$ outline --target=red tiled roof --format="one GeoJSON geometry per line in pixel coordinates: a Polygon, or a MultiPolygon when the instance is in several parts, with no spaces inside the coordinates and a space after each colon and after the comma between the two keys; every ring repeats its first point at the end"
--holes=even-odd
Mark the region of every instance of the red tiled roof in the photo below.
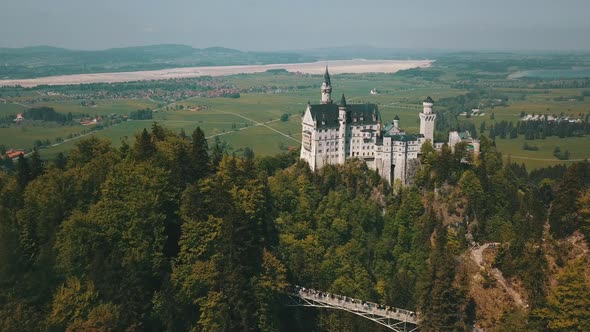
{"type": "Polygon", "coordinates": [[[11,159],[18,157],[19,155],[23,155],[26,153],[22,150],[8,150],[7,152],[6,150],[6,155],[11,159]]]}

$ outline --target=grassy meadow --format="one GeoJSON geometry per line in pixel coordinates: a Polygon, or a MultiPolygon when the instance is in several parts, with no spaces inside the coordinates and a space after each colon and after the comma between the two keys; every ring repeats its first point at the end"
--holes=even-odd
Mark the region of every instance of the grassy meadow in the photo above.
{"type": "Polygon", "coordinates": [[[152,101],[141,99],[129,99],[107,100],[98,99],[100,100],[95,100],[97,106],[81,106],[80,101],[76,100],[40,102],[30,106],[35,107],[39,107],[43,106],[50,107],[61,113],[66,113],[71,112],[75,117],[78,115],[87,114],[91,116],[105,116],[113,113],[120,114],[126,114],[134,110],[149,108],[156,109],[157,104],[152,101]]]}
{"type": "Polygon", "coordinates": [[[11,103],[0,103],[0,117],[6,115],[23,112],[24,110],[28,108],[24,106],[23,105],[11,103]]]}

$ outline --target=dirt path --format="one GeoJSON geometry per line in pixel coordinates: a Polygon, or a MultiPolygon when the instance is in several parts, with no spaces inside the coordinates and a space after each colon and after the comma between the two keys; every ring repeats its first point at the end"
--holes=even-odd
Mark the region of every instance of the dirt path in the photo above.
{"type": "MultiPolygon", "coordinates": [[[[265,122],[259,122],[255,120],[246,117],[237,113],[230,112],[218,110],[213,108],[210,109],[219,113],[228,114],[234,115],[254,123],[254,126],[262,126],[267,128],[277,133],[298,143],[301,144],[301,141],[298,140],[290,136],[267,125],[265,124],[272,122],[276,121],[277,120],[273,120],[265,122]]],[[[219,134],[215,135],[210,137],[219,136],[223,134],[219,134]]],[[[239,129],[242,130],[248,128],[248,127],[244,128],[239,129]]]]}
{"type": "MultiPolygon", "coordinates": [[[[491,274],[496,280],[506,291],[512,298],[516,304],[524,308],[529,307],[522,299],[519,293],[516,291],[509,285],[499,269],[493,267],[490,272],[491,274]]],[[[473,260],[478,266],[481,269],[486,269],[483,265],[483,251],[491,245],[489,244],[483,244],[485,245],[474,247],[471,251],[471,256],[473,260]]]]}
{"type": "MultiPolygon", "coordinates": [[[[252,128],[260,126],[264,126],[271,123],[277,122],[281,119],[273,119],[275,120],[270,120],[263,123],[255,123],[254,125],[246,127],[238,128],[235,130],[225,132],[208,136],[206,137],[207,139],[225,135],[229,134],[234,133],[252,128]]],[[[211,123],[209,122],[203,122],[206,123],[211,123]]]]}

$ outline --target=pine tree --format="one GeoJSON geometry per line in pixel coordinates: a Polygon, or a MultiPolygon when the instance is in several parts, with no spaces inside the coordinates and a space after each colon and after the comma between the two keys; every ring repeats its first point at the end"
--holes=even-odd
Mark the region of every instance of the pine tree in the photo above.
{"type": "Polygon", "coordinates": [[[456,274],[455,267],[455,262],[452,255],[447,248],[448,245],[447,228],[440,223],[436,230],[436,244],[434,249],[431,253],[429,270],[426,277],[427,279],[422,287],[420,304],[422,315],[422,322],[421,330],[426,331],[464,331],[466,328],[464,322],[463,304],[466,303],[463,292],[455,287],[454,283],[456,274]]]}
{"type": "Polygon", "coordinates": [[[55,166],[60,169],[63,170],[66,168],[67,163],[67,159],[63,153],[61,152],[59,152],[56,157],[54,161],[55,166]]]}
{"type": "Polygon", "coordinates": [[[151,133],[152,139],[156,140],[157,141],[162,141],[165,139],[166,133],[164,129],[164,128],[157,124],[157,122],[155,122],[152,124],[151,133]]]}
{"type": "Polygon", "coordinates": [[[537,312],[538,316],[547,321],[547,326],[550,331],[590,331],[590,283],[585,277],[585,269],[588,263],[581,259],[577,259],[568,263],[565,267],[557,276],[557,285],[551,289],[550,293],[547,298],[547,303],[545,307],[537,312]]]}
{"type": "Polygon", "coordinates": [[[29,163],[25,157],[21,154],[18,158],[16,170],[17,175],[17,181],[18,187],[21,192],[25,190],[24,189],[29,181],[31,180],[31,176],[29,163]]]}
{"type": "Polygon", "coordinates": [[[209,168],[210,161],[208,153],[208,145],[203,131],[198,126],[192,134],[192,147],[191,156],[193,164],[195,176],[198,180],[208,175],[210,169],[209,168]]]}
{"type": "Polygon", "coordinates": [[[34,179],[43,174],[43,163],[40,157],[39,153],[38,148],[35,147],[31,155],[30,160],[30,169],[31,179],[34,179]]]}
{"type": "Polygon", "coordinates": [[[127,141],[127,137],[123,137],[125,138],[121,139],[121,145],[119,148],[119,152],[122,159],[125,159],[127,156],[130,150],[130,147],[127,141]]]}
{"type": "Polygon", "coordinates": [[[153,156],[156,150],[156,148],[152,141],[151,136],[145,127],[142,132],[138,136],[134,148],[134,155],[136,159],[141,161],[146,160],[153,156]]]}
{"type": "Polygon", "coordinates": [[[485,132],[486,128],[486,123],[487,122],[483,121],[480,126],[480,134],[483,134],[485,132]]]}
{"type": "Polygon", "coordinates": [[[572,164],[567,170],[562,180],[559,184],[555,193],[555,198],[552,204],[549,217],[549,221],[552,233],[557,237],[561,238],[569,235],[577,229],[580,225],[580,221],[577,215],[576,201],[582,192],[584,187],[590,183],[590,164],[586,161],[572,164]]]}
{"type": "Polygon", "coordinates": [[[586,238],[590,243],[590,189],[587,189],[578,199],[578,204],[579,214],[582,220],[582,224],[581,229],[586,238]]]}
{"type": "Polygon", "coordinates": [[[217,171],[218,167],[222,160],[224,155],[224,151],[218,137],[215,137],[215,144],[212,150],[211,155],[211,166],[213,171],[217,171]]]}

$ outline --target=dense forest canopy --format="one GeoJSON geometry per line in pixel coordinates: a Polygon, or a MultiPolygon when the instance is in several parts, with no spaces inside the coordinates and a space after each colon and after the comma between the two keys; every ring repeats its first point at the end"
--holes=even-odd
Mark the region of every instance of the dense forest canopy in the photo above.
{"type": "MultiPolygon", "coordinates": [[[[484,324],[487,311],[474,291],[468,266],[470,248],[479,243],[499,243],[494,267],[522,284],[521,293],[529,306],[523,309],[509,303],[491,325],[498,330],[590,330],[589,258],[586,250],[574,251],[570,239],[581,239],[581,249],[590,237],[590,164],[586,162],[528,172],[519,165],[504,163],[493,142],[481,136],[481,154],[474,158],[459,144],[454,151],[445,146],[439,153],[429,145],[423,145],[420,170],[412,187],[390,186],[358,159],[312,172],[293,152],[261,158],[248,149],[240,156],[229,156],[218,141],[210,147],[200,127],[190,135],[178,135],[156,124],[138,133],[134,144],[114,148],[109,141],[93,137],[81,139],[67,156],[43,162],[37,152],[16,162],[13,171],[0,171],[0,331],[113,331],[117,330],[140,331],[357,331],[380,330],[376,324],[346,313],[284,306],[284,296],[295,284],[418,311],[425,331],[470,330],[474,324],[484,324]]],[[[483,285],[494,284],[484,276],[483,285]]]]}

